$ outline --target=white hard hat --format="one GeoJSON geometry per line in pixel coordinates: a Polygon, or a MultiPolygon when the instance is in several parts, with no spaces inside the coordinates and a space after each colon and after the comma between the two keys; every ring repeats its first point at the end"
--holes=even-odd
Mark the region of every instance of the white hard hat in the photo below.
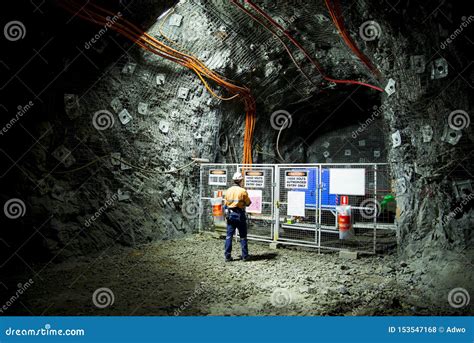
{"type": "Polygon", "coordinates": [[[238,181],[243,180],[243,178],[242,173],[238,172],[237,172],[235,173],[234,173],[232,178],[234,181],[238,181]]]}

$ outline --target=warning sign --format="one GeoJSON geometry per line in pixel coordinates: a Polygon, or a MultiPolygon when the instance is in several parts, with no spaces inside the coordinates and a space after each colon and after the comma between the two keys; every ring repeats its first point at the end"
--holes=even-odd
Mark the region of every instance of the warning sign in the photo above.
{"type": "Polygon", "coordinates": [[[308,171],[286,171],[285,174],[285,188],[294,189],[307,189],[308,187],[308,171]]]}
{"type": "Polygon", "coordinates": [[[245,187],[248,188],[264,188],[265,182],[265,175],[264,171],[258,171],[252,170],[250,171],[245,171],[245,187]]]}
{"type": "Polygon", "coordinates": [[[209,172],[209,177],[208,184],[211,185],[219,185],[226,186],[227,184],[227,170],[223,169],[211,169],[209,172]]]}

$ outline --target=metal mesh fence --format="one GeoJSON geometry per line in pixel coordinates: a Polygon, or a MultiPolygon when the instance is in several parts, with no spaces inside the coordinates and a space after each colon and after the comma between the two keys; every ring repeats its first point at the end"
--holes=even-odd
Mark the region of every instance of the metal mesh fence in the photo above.
{"type": "Polygon", "coordinates": [[[319,167],[315,166],[302,167],[290,166],[278,166],[279,191],[279,201],[277,204],[279,211],[279,223],[278,233],[275,238],[283,242],[306,243],[319,246],[318,228],[317,224],[319,221],[319,209],[317,205],[319,200],[318,187],[319,181],[319,167]],[[301,213],[291,207],[289,198],[296,199],[304,198],[304,211],[301,213]]]}
{"type": "Polygon", "coordinates": [[[200,199],[201,205],[201,212],[200,229],[203,231],[210,231],[225,232],[225,224],[214,217],[212,211],[212,198],[216,198],[220,191],[224,196],[226,190],[233,185],[232,177],[234,173],[238,171],[245,175],[246,173],[245,187],[254,202],[251,207],[247,209],[248,227],[248,237],[252,239],[270,241],[272,238],[272,232],[274,224],[274,167],[261,165],[257,166],[247,166],[236,164],[218,164],[208,165],[206,164],[201,166],[200,179],[201,195],[200,199]],[[252,183],[248,183],[252,176],[256,180],[252,183]],[[252,173],[261,175],[254,176],[250,175],[252,173]]]}
{"type": "Polygon", "coordinates": [[[348,248],[363,251],[371,252],[375,250],[375,243],[376,218],[376,209],[377,203],[375,199],[376,189],[375,190],[376,165],[325,165],[322,171],[323,175],[327,174],[327,177],[323,177],[322,187],[323,191],[327,190],[328,197],[322,201],[321,208],[321,246],[329,248],[348,248]],[[352,208],[352,222],[354,233],[354,237],[343,240],[339,239],[339,231],[336,224],[337,220],[336,205],[341,202],[337,195],[329,194],[329,186],[333,174],[332,170],[341,168],[361,169],[365,169],[365,190],[364,195],[348,195],[348,202],[352,208]]]}
{"type": "Polygon", "coordinates": [[[255,203],[248,210],[249,238],[254,240],[277,241],[283,244],[311,246],[316,248],[337,250],[346,249],[369,253],[381,252],[396,244],[394,220],[396,210],[395,199],[391,192],[391,179],[388,164],[336,164],[245,165],[233,164],[205,164],[201,166],[201,230],[216,231],[225,230],[225,224],[217,224],[212,215],[211,198],[217,195],[218,191],[224,191],[232,185],[232,174],[238,170],[245,175],[245,187],[255,203]],[[340,238],[341,230],[338,224],[338,211],[342,195],[347,195],[348,203],[351,207],[352,236],[340,238]],[[337,194],[338,190],[347,190],[347,194],[337,194]],[[214,175],[221,175],[220,181],[214,175]]]}
{"type": "Polygon", "coordinates": [[[244,186],[247,190],[254,203],[250,212],[247,208],[248,226],[248,235],[254,239],[271,240],[273,236],[274,221],[274,166],[257,166],[247,167],[240,164],[239,169],[245,176],[244,186]]]}

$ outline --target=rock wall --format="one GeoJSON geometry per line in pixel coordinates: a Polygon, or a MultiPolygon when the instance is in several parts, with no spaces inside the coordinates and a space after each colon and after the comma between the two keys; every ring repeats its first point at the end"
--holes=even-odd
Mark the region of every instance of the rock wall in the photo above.
{"type": "MultiPolygon", "coordinates": [[[[295,50],[294,59],[310,77],[303,77],[277,38],[229,3],[197,1],[180,1],[172,14],[156,19],[170,4],[141,3],[141,7],[121,8],[124,16],[145,26],[148,32],[162,40],[172,39],[180,49],[193,53],[214,70],[251,89],[258,105],[254,155],[255,162],[362,162],[390,160],[399,210],[397,219],[400,251],[402,255],[446,272],[455,269],[464,270],[472,260],[466,252],[472,245],[472,201],[462,206],[461,183],[453,188],[453,182],[467,180],[464,189],[471,189],[472,128],[468,125],[461,129],[451,129],[448,120],[454,110],[469,112],[472,108],[467,91],[472,85],[472,72],[462,49],[462,35],[443,49],[442,44],[455,28],[459,18],[448,5],[438,9],[452,19],[452,25],[444,26],[442,15],[421,4],[399,4],[391,10],[368,0],[346,8],[346,25],[355,41],[383,73],[378,82],[344,44],[334,27],[322,2],[310,2],[304,5],[260,3],[280,24],[289,29],[333,78],[363,80],[385,87],[390,78],[395,81],[395,92],[390,96],[360,87],[335,85],[327,81],[295,50]],[[277,153],[275,145],[279,129],[275,129],[272,114],[283,109],[291,115],[292,125],[283,131],[277,153]],[[359,30],[365,22],[375,22],[375,39],[364,37],[359,30]],[[442,74],[446,60],[448,75],[442,74]],[[427,18],[421,25],[418,17],[427,18]]],[[[16,227],[1,238],[9,255],[19,247],[21,255],[65,257],[103,250],[115,244],[133,245],[149,241],[178,237],[196,230],[198,169],[191,159],[197,157],[219,162],[238,162],[241,156],[244,115],[243,105],[238,101],[221,101],[212,97],[193,73],[140,49],[114,33],[108,31],[93,42],[100,29],[76,18],[69,24],[64,24],[64,15],[52,8],[43,15],[52,20],[43,28],[44,17],[32,17],[30,35],[43,41],[59,28],[54,23],[64,25],[64,32],[41,51],[53,63],[35,68],[50,83],[40,94],[31,114],[23,116],[24,131],[16,124],[7,138],[17,143],[4,150],[6,190],[2,200],[18,198],[25,203],[26,215],[7,224],[16,227]],[[18,162],[19,173],[11,171],[12,160],[18,162]],[[230,144],[224,152],[221,142],[226,138],[230,144]],[[37,140],[30,147],[29,134],[37,140]]],[[[10,109],[29,102],[25,99],[13,99],[4,106],[10,109]]]]}
{"type": "Polygon", "coordinates": [[[383,11],[374,9],[369,2],[364,2],[352,16],[352,21],[376,18],[381,37],[367,45],[366,51],[377,63],[386,78],[395,80],[395,92],[390,96],[386,96],[382,104],[384,118],[389,128],[387,143],[394,187],[397,197],[397,222],[399,249],[402,257],[411,260],[419,272],[419,281],[427,283],[427,292],[442,302],[450,290],[459,287],[472,291],[473,274],[468,271],[472,268],[473,227],[474,221],[472,186],[472,163],[473,133],[469,115],[472,111],[472,103],[468,94],[472,87],[472,71],[463,47],[465,43],[462,30],[470,20],[447,4],[436,9],[426,5],[412,4],[407,8],[400,6],[383,11]],[[404,17],[403,23],[396,20],[395,12],[404,17]],[[459,37],[452,41],[453,34],[459,37]]]}
{"type": "MultiPolygon", "coordinates": [[[[32,136],[41,138],[20,162],[25,174],[9,175],[19,186],[4,198],[11,198],[16,194],[26,205],[28,215],[13,223],[21,229],[7,237],[12,250],[33,233],[32,226],[41,226],[41,235],[36,235],[29,243],[40,256],[66,257],[104,249],[116,243],[129,245],[180,236],[195,231],[197,226],[198,167],[190,163],[195,157],[216,161],[238,162],[241,158],[244,115],[243,104],[238,101],[222,101],[210,96],[194,73],[137,47],[113,32],[75,18],[65,26],[64,12],[52,7],[46,14],[54,24],[38,32],[38,36],[48,36],[64,25],[64,34],[53,47],[44,49],[44,55],[61,61],[65,67],[45,71],[57,76],[55,86],[44,90],[46,101],[36,108],[38,115],[27,117],[32,136]],[[225,157],[218,142],[225,134],[233,152],[225,157]]],[[[255,143],[255,160],[262,162],[275,159],[260,155],[260,151],[273,151],[277,131],[269,126],[272,112],[281,109],[300,110],[301,115],[295,118],[294,131],[307,120],[309,129],[324,118],[324,112],[351,89],[338,90],[303,63],[303,56],[295,55],[296,60],[312,73],[310,79],[304,78],[274,36],[229,3],[198,1],[181,1],[173,11],[156,19],[166,9],[166,4],[142,6],[116,9],[117,19],[122,16],[143,24],[148,33],[197,56],[212,69],[251,88],[258,104],[258,119],[255,143]],[[319,94],[326,100],[319,106],[320,118],[317,122],[304,109],[313,94],[319,94]]],[[[307,49],[318,55],[324,66],[341,78],[368,78],[366,71],[359,68],[331,25],[324,7],[319,3],[302,10],[289,5],[267,8],[286,27],[294,26],[301,31],[301,40],[310,42],[307,49]],[[318,13],[316,21],[308,21],[313,12],[318,13]]],[[[295,135],[288,134],[282,143],[284,154],[292,155],[295,135]]],[[[293,160],[302,162],[316,157],[296,156],[293,160]]],[[[311,136],[305,143],[305,149],[309,149],[315,140],[311,136]]],[[[211,84],[217,93],[224,95],[221,90],[211,84]]],[[[117,20],[111,16],[111,25],[117,20]]]]}

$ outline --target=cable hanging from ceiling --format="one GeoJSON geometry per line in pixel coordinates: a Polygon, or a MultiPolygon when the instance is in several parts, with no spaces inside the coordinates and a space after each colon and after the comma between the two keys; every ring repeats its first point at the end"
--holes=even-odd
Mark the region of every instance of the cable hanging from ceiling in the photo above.
{"type": "MultiPolygon", "coordinates": [[[[194,56],[177,50],[165,44],[147,33],[136,25],[122,17],[109,27],[130,40],[135,44],[148,51],[187,68],[195,73],[212,96],[224,101],[228,101],[237,98],[242,99],[244,103],[246,112],[242,163],[247,164],[252,164],[252,144],[256,120],[256,106],[255,101],[250,91],[247,87],[235,85],[224,77],[206,67],[204,63],[194,56]],[[210,80],[224,88],[232,95],[229,97],[223,97],[216,94],[209,84],[210,80]]],[[[64,8],[78,17],[84,20],[100,25],[107,25],[109,21],[109,16],[114,16],[114,13],[95,4],[88,1],[85,3],[80,0],[69,0],[65,1],[57,1],[58,5],[64,8]]]]}
{"type": "Polygon", "coordinates": [[[325,3],[330,15],[332,20],[338,31],[347,45],[354,53],[367,67],[378,79],[382,76],[380,72],[365,54],[363,54],[354,41],[350,36],[344,24],[343,16],[339,0],[325,0],[325,3]]]}
{"type": "MultiPolygon", "coordinates": [[[[284,35],[297,49],[301,51],[308,61],[315,67],[318,72],[326,81],[338,84],[352,84],[367,87],[382,92],[385,90],[377,86],[360,81],[354,80],[335,79],[327,75],[321,66],[297,40],[282,26],[277,22],[267,13],[261,8],[250,0],[243,0],[243,2],[247,4],[257,13],[262,17],[259,19],[242,4],[237,0],[231,0],[233,4],[237,6],[250,17],[266,28],[269,26],[261,19],[267,20],[266,21],[284,35]]],[[[344,32],[344,27],[341,20],[338,19],[337,23],[339,25],[338,29],[340,29],[344,32]]],[[[292,55],[287,48],[286,44],[283,43],[287,52],[288,52],[293,61],[292,55]]],[[[358,56],[363,55],[359,50],[358,56]]],[[[337,7],[335,12],[337,16],[337,7]]],[[[335,18],[340,18],[340,15],[339,15],[335,18]]],[[[334,9],[333,5],[330,9],[334,9]]],[[[308,76],[304,73],[305,76],[308,76]]],[[[347,44],[346,38],[345,40],[347,44]]]]}

